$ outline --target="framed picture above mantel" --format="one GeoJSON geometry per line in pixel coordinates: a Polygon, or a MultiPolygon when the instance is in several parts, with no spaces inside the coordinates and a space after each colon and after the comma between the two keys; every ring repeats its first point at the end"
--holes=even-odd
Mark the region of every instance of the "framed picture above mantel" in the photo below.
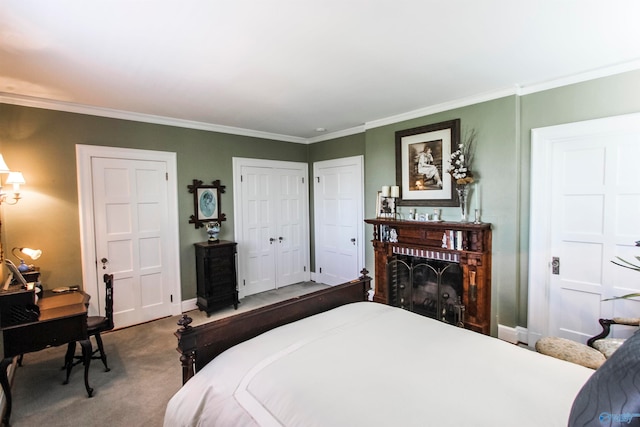
{"type": "Polygon", "coordinates": [[[401,190],[400,198],[395,201],[398,206],[458,206],[458,201],[454,191],[454,182],[447,170],[448,162],[453,149],[458,147],[460,140],[460,119],[452,120],[423,126],[399,131],[395,133],[396,151],[396,185],[400,186],[401,190]]]}

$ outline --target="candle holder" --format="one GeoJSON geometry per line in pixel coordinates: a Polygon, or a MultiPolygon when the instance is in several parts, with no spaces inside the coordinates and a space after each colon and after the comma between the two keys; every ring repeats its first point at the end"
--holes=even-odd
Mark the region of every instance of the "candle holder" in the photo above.
{"type": "Polygon", "coordinates": [[[475,209],[474,218],[474,224],[481,224],[480,211],[480,209],[475,209]]]}

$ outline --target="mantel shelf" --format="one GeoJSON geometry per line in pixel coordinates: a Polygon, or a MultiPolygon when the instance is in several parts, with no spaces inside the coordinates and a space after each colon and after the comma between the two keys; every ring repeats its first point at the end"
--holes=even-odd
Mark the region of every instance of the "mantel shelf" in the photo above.
{"type": "Polygon", "coordinates": [[[377,218],[373,219],[365,219],[365,222],[369,224],[380,224],[392,226],[413,227],[421,228],[426,227],[436,229],[451,229],[464,230],[491,229],[491,223],[485,223],[464,222],[446,221],[429,221],[405,220],[386,218],[377,218]]]}

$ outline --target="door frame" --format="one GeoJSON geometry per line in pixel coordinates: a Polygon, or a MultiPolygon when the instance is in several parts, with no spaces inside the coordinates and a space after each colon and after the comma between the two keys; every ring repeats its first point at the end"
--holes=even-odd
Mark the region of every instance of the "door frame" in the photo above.
{"type": "MultiPolygon", "coordinates": [[[[357,201],[358,217],[359,224],[357,228],[357,234],[356,238],[358,243],[357,252],[358,272],[365,267],[364,222],[364,155],[356,156],[313,162],[313,179],[315,180],[317,169],[321,167],[337,167],[344,166],[355,163],[359,170],[360,181],[359,182],[360,196],[357,201]]],[[[321,232],[319,223],[315,219],[318,218],[318,205],[317,201],[318,195],[314,192],[314,249],[315,260],[314,265],[318,266],[318,258],[319,254],[317,237],[321,232]]],[[[315,273],[318,277],[322,275],[315,273]]]]}
{"type": "Polygon", "coordinates": [[[529,238],[528,308],[528,346],[533,347],[538,339],[548,335],[549,327],[550,265],[552,256],[551,249],[551,221],[549,214],[551,207],[552,182],[549,165],[553,162],[553,144],[594,135],[636,129],[640,129],[640,113],[631,114],[591,120],[533,129],[531,131],[531,158],[529,238]]]}
{"type": "MultiPolygon", "coordinates": [[[[182,302],[180,274],[179,241],[177,187],[177,153],[169,152],[76,144],[76,155],[79,217],[80,221],[80,239],[83,288],[89,295],[99,295],[98,273],[95,232],[92,180],[92,157],[103,157],[127,160],[135,160],[164,162],[167,167],[167,210],[169,227],[166,231],[167,240],[163,246],[166,251],[166,259],[174,262],[166,267],[167,279],[172,285],[171,290],[173,300],[170,305],[170,315],[178,315],[182,313],[182,302]]],[[[89,308],[89,315],[99,315],[99,298],[91,298],[89,308]]]]}
{"type": "MultiPolygon", "coordinates": [[[[243,166],[279,169],[289,169],[293,168],[303,170],[306,188],[305,201],[302,207],[304,210],[304,220],[306,233],[305,258],[306,265],[310,267],[310,233],[309,214],[310,210],[309,203],[309,196],[310,188],[308,176],[308,163],[301,162],[270,160],[251,158],[237,157],[233,157],[232,162],[233,184],[233,203],[235,215],[234,224],[234,233],[235,239],[238,243],[237,282],[238,280],[239,298],[241,299],[245,296],[242,281],[246,276],[246,267],[243,255],[243,249],[241,243],[243,241],[242,206],[242,184],[241,171],[243,166]]],[[[308,271],[307,278],[311,277],[310,271],[308,271]]]]}

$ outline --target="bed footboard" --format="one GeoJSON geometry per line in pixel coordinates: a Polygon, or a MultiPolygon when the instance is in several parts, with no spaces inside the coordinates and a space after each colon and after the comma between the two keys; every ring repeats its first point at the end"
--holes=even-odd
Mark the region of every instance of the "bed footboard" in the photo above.
{"type": "Polygon", "coordinates": [[[360,278],[346,283],[243,313],[194,327],[190,326],[192,319],[184,313],[178,324],[180,328],[174,334],[178,340],[177,350],[180,354],[180,359],[182,370],[183,384],[187,382],[196,372],[222,352],[231,347],[277,327],[329,310],[348,303],[368,300],[371,279],[366,269],[362,269],[360,278]]]}

